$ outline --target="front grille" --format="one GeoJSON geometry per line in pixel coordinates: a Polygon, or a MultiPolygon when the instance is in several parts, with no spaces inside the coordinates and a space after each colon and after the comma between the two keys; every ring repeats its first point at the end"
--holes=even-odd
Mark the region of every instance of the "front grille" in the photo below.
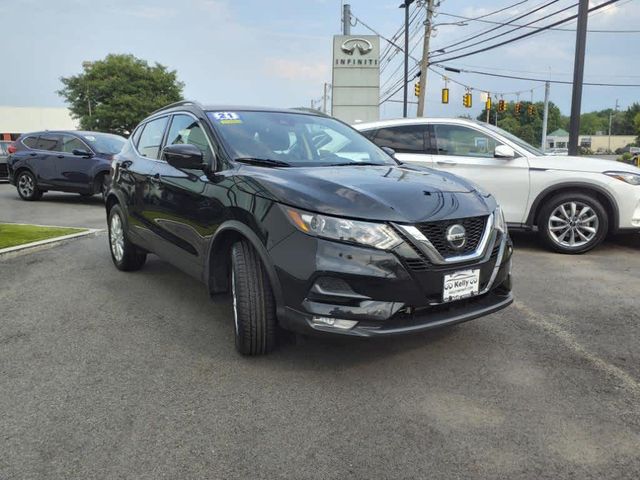
{"type": "Polygon", "coordinates": [[[6,163],[0,163],[0,177],[1,179],[5,179],[8,178],[8,168],[6,163]]]}
{"type": "Polygon", "coordinates": [[[417,224],[416,226],[421,232],[427,238],[440,254],[444,258],[463,255],[474,252],[477,248],[482,238],[488,217],[483,216],[481,217],[472,217],[461,219],[447,220],[417,224]],[[460,224],[465,228],[466,234],[466,244],[460,249],[456,249],[451,246],[446,238],[446,234],[447,228],[455,224],[460,224]]]}

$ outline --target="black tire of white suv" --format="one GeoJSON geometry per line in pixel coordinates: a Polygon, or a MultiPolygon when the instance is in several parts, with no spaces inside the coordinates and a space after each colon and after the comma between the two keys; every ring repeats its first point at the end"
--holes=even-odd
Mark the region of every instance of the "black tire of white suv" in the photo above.
{"type": "Polygon", "coordinates": [[[242,355],[261,355],[270,352],[276,346],[276,321],[275,302],[270,282],[258,253],[247,241],[239,241],[233,245],[231,256],[231,280],[233,307],[235,340],[236,348],[242,355]]]}
{"type": "Polygon", "coordinates": [[[546,245],[552,250],[560,253],[571,254],[579,254],[587,252],[599,245],[606,237],[609,228],[608,217],[605,209],[599,201],[592,195],[580,192],[565,192],[554,196],[544,204],[538,216],[537,223],[540,236],[546,245]]]}

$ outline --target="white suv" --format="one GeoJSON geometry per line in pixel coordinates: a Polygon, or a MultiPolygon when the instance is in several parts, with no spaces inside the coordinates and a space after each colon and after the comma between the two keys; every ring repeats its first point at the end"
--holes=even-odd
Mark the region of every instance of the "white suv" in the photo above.
{"type": "Polygon", "coordinates": [[[484,123],[467,119],[427,118],[415,118],[357,124],[353,126],[379,146],[393,149],[398,160],[444,170],[471,180],[494,195],[501,205],[510,229],[537,229],[547,245],[556,251],[564,253],[583,253],[597,246],[610,233],[625,231],[640,231],[640,169],[627,164],[601,159],[564,156],[550,156],[500,128],[484,123]]]}

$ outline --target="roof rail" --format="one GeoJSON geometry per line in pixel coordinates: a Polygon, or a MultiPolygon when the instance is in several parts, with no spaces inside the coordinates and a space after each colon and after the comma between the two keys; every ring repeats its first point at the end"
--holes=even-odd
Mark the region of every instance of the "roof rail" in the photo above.
{"type": "Polygon", "coordinates": [[[199,102],[190,100],[184,100],[176,102],[175,102],[160,108],[152,112],[150,115],[160,112],[164,110],[183,105],[194,105],[198,107],[203,108],[201,104],[199,102]]]}

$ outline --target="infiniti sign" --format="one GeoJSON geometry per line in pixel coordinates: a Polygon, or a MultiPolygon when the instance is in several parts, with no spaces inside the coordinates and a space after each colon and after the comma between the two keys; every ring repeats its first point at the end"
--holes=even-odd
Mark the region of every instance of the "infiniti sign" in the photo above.
{"type": "Polygon", "coordinates": [[[348,55],[353,55],[356,50],[356,48],[360,55],[365,55],[369,53],[373,50],[373,46],[371,42],[366,39],[360,38],[350,38],[343,42],[341,46],[341,50],[348,55]]]}

